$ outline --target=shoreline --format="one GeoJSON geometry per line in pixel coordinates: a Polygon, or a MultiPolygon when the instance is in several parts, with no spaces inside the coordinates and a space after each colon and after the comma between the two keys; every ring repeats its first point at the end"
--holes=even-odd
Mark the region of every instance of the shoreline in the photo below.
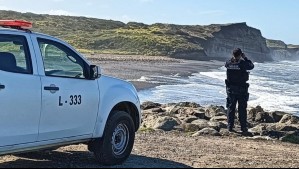
{"type": "Polygon", "coordinates": [[[201,61],[189,60],[175,59],[163,56],[156,56],[122,55],[118,55],[100,54],[98,55],[87,56],[87,58],[93,62],[93,64],[99,65],[102,69],[104,74],[107,75],[127,80],[133,83],[138,91],[150,89],[165,84],[159,83],[155,83],[139,81],[141,77],[158,76],[179,76],[185,79],[195,73],[213,71],[211,70],[217,69],[224,65],[224,62],[218,61],[201,61]]]}
{"type": "MultiPolygon", "coordinates": [[[[163,56],[150,56],[128,55],[118,55],[100,54],[98,55],[93,55],[87,56],[89,60],[98,65],[102,68],[103,74],[122,79],[126,80],[134,84],[138,92],[147,92],[151,90],[155,90],[156,87],[166,85],[180,85],[180,82],[176,82],[172,81],[172,78],[179,79],[186,79],[194,74],[201,72],[211,72],[218,69],[224,65],[224,62],[220,61],[199,61],[189,60],[175,59],[163,56]],[[168,76],[170,80],[168,82],[168,76]]],[[[285,109],[273,109],[268,107],[263,104],[255,104],[249,104],[248,108],[260,105],[271,111],[281,110],[298,115],[299,113],[295,111],[288,111],[285,109]]],[[[204,105],[210,105],[214,104],[219,105],[225,105],[226,100],[217,103],[209,102],[202,104],[204,105]]],[[[185,99],[180,101],[197,101],[195,100],[185,99]]],[[[155,100],[142,100],[145,101],[151,101],[160,102],[154,99],[155,100]]],[[[174,102],[172,101],[167,101],[164,103],[170,102],[174,102]]]]}

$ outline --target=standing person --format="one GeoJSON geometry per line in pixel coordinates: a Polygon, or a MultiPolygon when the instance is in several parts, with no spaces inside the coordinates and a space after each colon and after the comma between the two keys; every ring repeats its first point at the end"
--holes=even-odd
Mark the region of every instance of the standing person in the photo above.
{"type": "Polygon", "coordinates": [[[248,91],[249,85],[247,82],[249,79],[249,74],[248,70],[250,70],[254,69],[254,65],[251,60],[248,59],[239,47],[233,51],[233,58],[228,61],[227,61],[225,66],[227,69],[227,76],[226,85],[228,98],[227,96],[228,119],[228,129],[231,133],[234,129],[235,115],[237,102],[238,104],[239,119],[241,126],[241,131],[245,133],[248,132],[247,123],[247,103],[249,99],[249,93],[248,91]]]}

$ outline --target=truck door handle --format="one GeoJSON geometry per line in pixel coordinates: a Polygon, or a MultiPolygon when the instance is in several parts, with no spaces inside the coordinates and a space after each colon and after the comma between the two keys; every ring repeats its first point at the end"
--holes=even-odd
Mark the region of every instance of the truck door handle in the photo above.
{"type": "Polygon", "coordinates": [[[0,83],[0,89],[5,89],[5,85],[1,85],[0,83]]]}
{"type": "Polygon", "coordinates": [[[59,87],[50,86],[46,86],[45,88],[44,86],[44,90],[51,91],[59,91],[59,87]]]}

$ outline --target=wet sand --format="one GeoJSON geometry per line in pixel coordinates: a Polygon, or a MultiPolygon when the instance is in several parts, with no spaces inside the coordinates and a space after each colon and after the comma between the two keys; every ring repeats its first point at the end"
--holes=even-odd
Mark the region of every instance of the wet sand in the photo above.
{"type": "Polygon", "coordinates": [[[103,74],[119,78],[130,81],[134,84],[137,90],[149,89],[159,85],[161,85],[157,83],[153,84],[154,83],[135,81],[139,79],[144,76],[167,76],[174,75],[184,77],[188,77],[194,73],[210,71],[218,68],[224,65],[224,63],[219,61],[203,61],[183,60],[160,56],[141,56],[119,55],[91,55],[87,58],[94,64],[99,65],[102,69],[103,74]]]}

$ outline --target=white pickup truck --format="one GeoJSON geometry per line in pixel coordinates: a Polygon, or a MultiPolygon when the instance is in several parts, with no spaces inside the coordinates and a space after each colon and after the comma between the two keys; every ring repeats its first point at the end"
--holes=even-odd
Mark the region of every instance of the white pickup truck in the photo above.
{"type": "Polygon", "coordinates": [[[123,163],[130,155],[134,144],[135,134],[139,127],[141,119],[140,102],[136,90],[132,84],[118,79],[102,75],[98,66],[92,65],[73,48],[65,42],[50,36],[31,32],[32,23],[24,21],[11,21],[5,20],[0,22],[0,26],[6,28],[0,28],[0,155],[28,152],[80,143],[87,144],[90,151],[94,153],[97,160],[104,165],[114,165],[123,163]]]}

